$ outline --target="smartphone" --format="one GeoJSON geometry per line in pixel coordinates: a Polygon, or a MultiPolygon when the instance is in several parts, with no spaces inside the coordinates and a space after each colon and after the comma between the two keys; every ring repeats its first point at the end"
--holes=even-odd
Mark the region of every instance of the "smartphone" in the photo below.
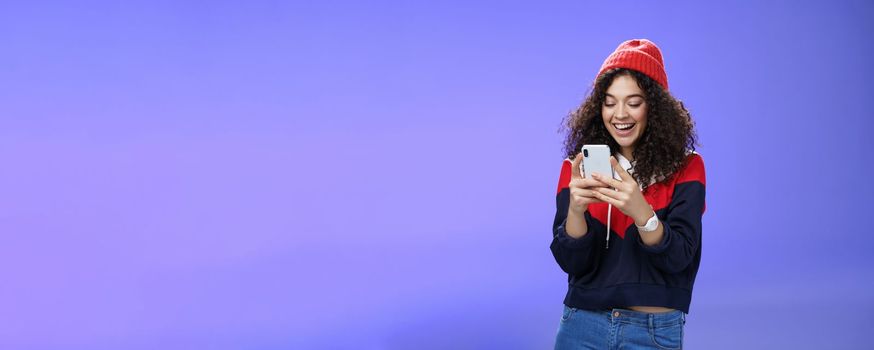
{"type": "Polygon", "coordinates": [[[581,163],[581,170],[585,175],[586,178],[592,178],[592,173],[598,173],[605,176],[609,176],[615,178],[610,161],[611,152],[608,145],[598,144],[587,144],[582,147],[583,160],[581,163]]]}

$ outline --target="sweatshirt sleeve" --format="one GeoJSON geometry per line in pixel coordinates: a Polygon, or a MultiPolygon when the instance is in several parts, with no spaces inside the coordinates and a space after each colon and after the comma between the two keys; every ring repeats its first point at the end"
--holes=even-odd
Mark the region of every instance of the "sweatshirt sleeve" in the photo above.
{"type": "MultiPolygon", "coordinates": [[[[592,231],[593,225],[588,224],[589,230],[583,237],[576,239],[568,235],[565,228],[570,201],[569,183],[571,178],[571,162],[568,158],[563,163],[556,196],[556,211],[553,226],[553,237],[550,248],[556,261],[563,271],[572,275],[582,275],[593,266],[593,239],[595,235],[592,231]]],[[[588,223],[592,220],[588,212],[585,212],[585,219],[588,223]]]]}
{"type": "Polygon", "coordinates": [[[702,229],[702,218],[705,208],[705,176],[703,162],[699,155],[693,153],[686,165],[678,176],[670,203],[664,212],[665,217],[660,217],[664,230],[662,242],[653,246],[648,246],[639,241],[644,251],[648,253],[654,266],[667,273],[675,274],[686,270],[700,252],[702,229]]]}

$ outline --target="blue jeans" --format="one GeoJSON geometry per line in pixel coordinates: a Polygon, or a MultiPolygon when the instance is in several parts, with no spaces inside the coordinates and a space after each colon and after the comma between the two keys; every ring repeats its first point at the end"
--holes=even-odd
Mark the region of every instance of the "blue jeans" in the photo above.
{"type": "Polygon", "coordinates": [[[685,314],[680,310],[663,313],[652,314],[623,309],[618,309],[599,311],[591,311],[564,306],[563,312],[555,344],[555,350],[584,349],[678,349],[682,349],[683,329],[685,322],[685,314]]]}

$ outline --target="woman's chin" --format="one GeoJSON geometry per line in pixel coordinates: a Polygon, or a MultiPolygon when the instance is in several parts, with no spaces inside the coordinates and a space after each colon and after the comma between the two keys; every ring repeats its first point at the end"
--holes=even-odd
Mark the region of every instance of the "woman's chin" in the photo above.
{"type": "Polygon", "coordinates": [[[614,137],[614,139],[620,147],[624,148],[631,147],[636,142],[637,138],[635,137],[614,137]]]}

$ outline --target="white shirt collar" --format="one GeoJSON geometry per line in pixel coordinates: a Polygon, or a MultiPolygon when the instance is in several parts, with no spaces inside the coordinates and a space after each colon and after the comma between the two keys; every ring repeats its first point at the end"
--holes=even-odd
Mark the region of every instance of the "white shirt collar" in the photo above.
{"type": "MultiPolygon", "coordinates": [[[[633,172],[631,162],[620,153],[616,153],[615,156],[620,166],[630,174],[634,173],[633,172]]],[[[618,174],[616,177],[618,178],[618,174]]]]}

